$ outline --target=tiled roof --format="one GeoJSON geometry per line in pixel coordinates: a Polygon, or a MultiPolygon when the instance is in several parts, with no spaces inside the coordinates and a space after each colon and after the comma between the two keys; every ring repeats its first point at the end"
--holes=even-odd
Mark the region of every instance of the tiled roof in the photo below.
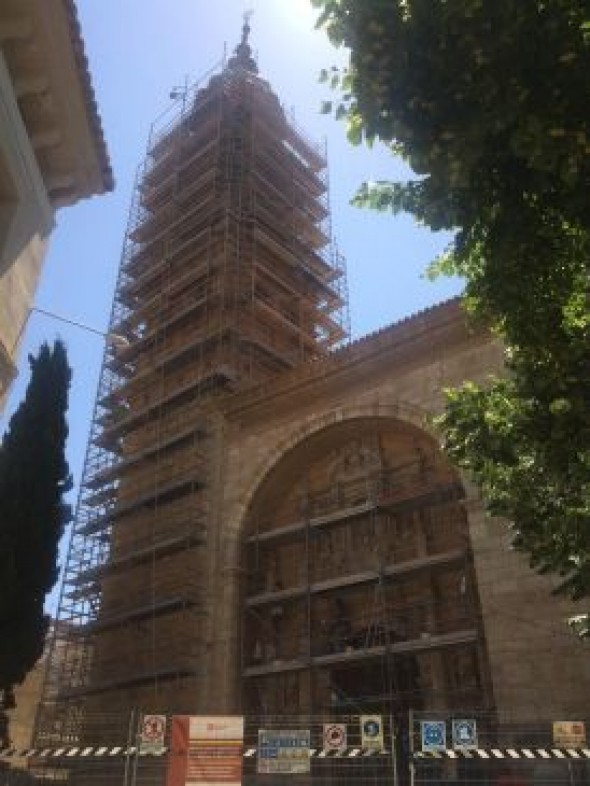
{"type": "Polygon", "coordinates": [[[93,87],[80,26],[75,0],[62,0],[64,8],[69,24],[72,47],[76,61],[81,86],[87,109],[88,120],[94,139],[102,177],[104,191],[112,191],[114,187],[114,179],[107,148],[98,107],[93,87]]]}
{"type": "Polygon", "coordinates": [[[405,329],[412,329],[416,323],[445,312],[456,313],[461,303],[461,297],[457,296],[424,308],[402,318],[395,322],[386,325],[356,339],[336,350],[332,355],[337,357],[351,354],[363,349],[364,346],[371,345],[378,341],[380,337],[388,336],[394,333],[398,333],[405,329]]]}

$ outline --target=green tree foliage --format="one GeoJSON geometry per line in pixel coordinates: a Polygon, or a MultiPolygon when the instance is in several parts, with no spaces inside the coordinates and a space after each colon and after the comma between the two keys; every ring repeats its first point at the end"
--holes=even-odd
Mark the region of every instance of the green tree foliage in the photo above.
{"type": "MultiPolygon", "coordinates": [[[[457,464],[469,470],[484,492],[490,513],[508,518],[514,531],[514,545],[527,553],[534,568],[562,575],[561,590],[575,599],[590,595],[590,76],[590,8],[586,0],[312,0],[333,43],[351,48],[348,69],[324,71],[321,77],[339,92],[339,100],[323,107],[346,120],[351,142],[380,140],[406,159],[417,176],[408,183],[365,182],[354,199],[357,204],[394,212],[407,211],[433,230],[455,230],[454,240],[447,252],[431,266],[430,275],[450,272],[466,279],[466,302],[471,312],[498,333],[507,347],[507,375],[483,388],[470,384],[448,393],[448,406],[438,422],[449,454],[457,464]]],[[[582,615],[576,623],[578,632],[589,631],[582,615]]]]}
{"type": "Polygon", "coordinates": [[[58,576],[58,544],[70,516],[70,507],[64,501],[64,495],[72,486],[65,454],[65,447],[68,431],[66,415],[71,374],[64,345],[58,341],[52,349],[44,343],[36,357],[29,356],[31,376],[24,400],[11,419],[0,447],[0,689],[6,709],[13,705],[13,687],[22,682],[42,653],[49,620],[43,609],[45,596],[56,583],[58,576]]]}

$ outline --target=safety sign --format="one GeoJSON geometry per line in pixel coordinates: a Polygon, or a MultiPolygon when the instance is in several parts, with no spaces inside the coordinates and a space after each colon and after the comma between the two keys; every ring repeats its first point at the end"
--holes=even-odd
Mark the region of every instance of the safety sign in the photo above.
{"type": "Polygon", "coordinates": [[[478,748],[477,727],[476,720],[472,719],[454,719],[452,722],[452,742],[454,750],[473,750],[478,748]]]}
{"type": "Polygon", "coordinates": [[[345,724],[330,723],[323,726],[323,748],[326,752],[341,753],[347,749],[347,730],[345,724]]]}
{"type": "Polygon", "coordinates": [[[361,748],[368,750],[377,750],[382,751],[384,748],[382,717],[379,715],[363,715],[360,717],[361,727],[361,748]]]}
{"type": "Polygon", "coordinates": [[[141,753],[159,753],[164,747],[165,743],[166,721],[166,715],[145,714],[141,719],[139,734],[139,748],[141,753]]]}
{"type": "Polygon", "coordinates": [[[446,749],[446,726],[445,721],[421,721],[421,746],[423,751],[437,751],[446,749]]]}

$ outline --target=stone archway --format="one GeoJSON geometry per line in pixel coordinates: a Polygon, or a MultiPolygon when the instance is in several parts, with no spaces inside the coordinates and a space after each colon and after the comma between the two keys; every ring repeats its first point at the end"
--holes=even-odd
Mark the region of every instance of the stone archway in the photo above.
{"type": "Polygon", "coordinates": [[[239,498],[232,510],[230,518],[238,523],[238,531],[243,531],[248,512],[259,489],[274,469],[291,451],[295,450],[307,440],[322,431],[339,423],[366,418],[398,419],[403,422],[412,425],[436,439],[436,435],[429,425],[429,417],[431,413],[424,409],[404,402],[386,404],[376,400],[374,403],[354,406],[344,406],[326,411],[320,415],[298,420],[297,425],[279,439],[265,452],[263,461],[256,465],[244,484],[239,498]]]}
{"type": "Polygon", "coordinates": [[[440,452],[432,435],[426,432],[424,413],[412,408],[374,406],[357,411],[338,411],[299,425],[266,460],[243,497],[243,568],[247,576],[241,602],[243,707],[246,712],[275,714],[287,706],[290,712],[337,712],[353,705],[368,711],[402,712],[409,706],[437,709],[490,706],[491,699],[468,528],[463,507],[464,488],[458,475],[440,452]]]}

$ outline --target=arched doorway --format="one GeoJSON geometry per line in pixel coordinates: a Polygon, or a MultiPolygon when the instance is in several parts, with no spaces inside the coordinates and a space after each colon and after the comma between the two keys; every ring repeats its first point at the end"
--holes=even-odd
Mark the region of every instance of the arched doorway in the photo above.
{"type": "Polygon", "coordinates": [[[258,715],[381,712],[402,716],[410,709],[447,711],[491,708],[492,699],[466,515],[460,501],[465,494],[459,478],[430,435],[414,426],[393,418],[370,417],[347,420],[324,428],[289,451],[266,477],[252,500],[246,519],[243,540],[245,575],[241,610],[242,648],[242,703],[244,712],[258,715]]]}

